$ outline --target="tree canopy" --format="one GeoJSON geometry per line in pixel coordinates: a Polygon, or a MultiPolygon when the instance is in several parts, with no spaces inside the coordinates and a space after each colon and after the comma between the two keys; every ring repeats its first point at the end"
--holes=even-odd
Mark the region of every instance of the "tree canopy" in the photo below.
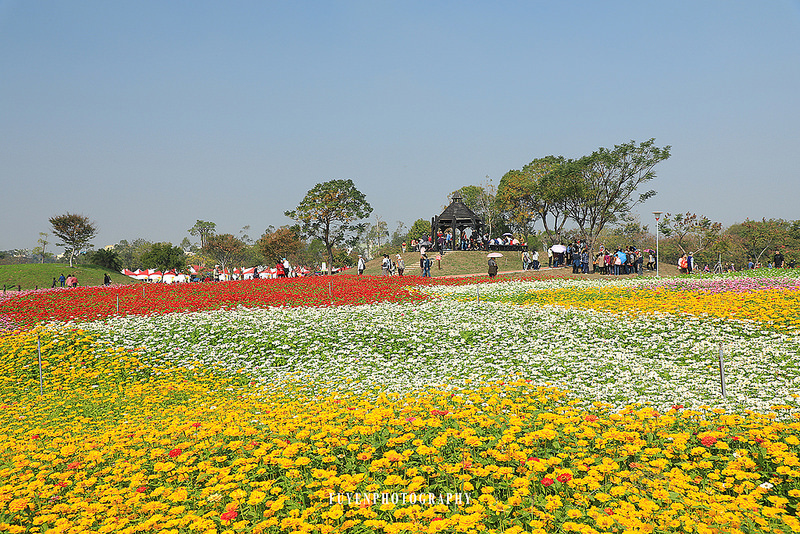
{"type": "Polygon", "coordinates": [[[655,144],[655,140],[651,139],[638,144],[634,141],[616,146],[612,149],[600,148],[591,154],[576,161],[569,161],[562,168],[567,189],[567,212],[577,224],[591,247],[605,226],[618,220],[623,216],[629,214],[632,208],[656,194],[654,190],[637,193],[638,188],[643,184],[655,178],[654,166],[669,157],[671,147],[658,148],[655,144]]]}
{"type": "Polygon", "coordinates": [[[356,222],[369,217],[373,209],[366,200],[364,195],[355,186],[352,180],[347,180],[333,180],[318,184],[307,193],[295,210],[286,211],[285,215],[298,222],[302,233],[309,237],[319,238],[325,244],[328,260],[328,273],[332,275],[333,261],[333,248],[345,245],[354,246],[360,235],[368,224],[356,222]]]}
{"type": "Polygon", "coordinates": [[[200,240],[200,248],[205,247],[208,241],[209,236],[214,235],[216,228],[216,223],[201,220],[197,220],[194,226],[187,231],[193,236],[199,236],[200,240]]]}
{"type": "Polygon", "coordinates": [[[185,268],[186,264],[186,259],[185,254],[180,247],[174,246],[170,243],[162,242],[164,243],[153,243],[150,247],[141,257],[141,262],[149,268],[154,268],[164,272],[172,269],[181,270],[185,268]]]}
{"type": "Polygon", "coordinates": [[[77,214],[72,214],[68,212],[67,214],[51,217],[49,221],[53,229],[53,234],[63,242],[57,244],[57,246],[65,246],[65,252],[69,254],[69,266],[73,267],[74,256],[82,250],[92,248],[91,240],[96,236],[97,228],[86,216],[77,214]]]}
{"type": "Polygon", "coordinates": [[[270,226],[261,237],[256,245],[259,249],[265,260],[272,264],[275,264],[285,258],[293,258],[303,250],[304,244],[296,230],[286,226],[275,229],[270,226]]]}
{"type": "Polygon", "coordinates": [[[221,234],[217,235],[208,235],[206,244],[202,251],[207,254],[217,263],[222,267],[223,271],[235,263],[240,262],[247,250],[247,245],[241,240],[230,234],[221,234]]]}

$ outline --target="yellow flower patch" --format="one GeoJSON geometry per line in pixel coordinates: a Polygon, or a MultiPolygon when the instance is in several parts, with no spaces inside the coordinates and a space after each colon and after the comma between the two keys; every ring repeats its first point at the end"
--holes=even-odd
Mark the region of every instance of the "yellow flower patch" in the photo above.
{"type": "Polygon", "coordinates": [[[675,408],[665,413],[635,405],[615,414],[600,406],[590,410],[577,407],[564,392],[517,382],[482,384],[468,390],[430,390],[404,394],[360,394],[315,390],[300,383],[288,383],[267,393],[243,377],[228,376],[205,369],[169,369],[147,366],[136,354],[101,345],[77,330],[57,332],[43,328],[0,337],[0,476],[0,531],[72,532],[365,532],[752,532],[767,530],[788,533],[799,526],[794,516],[800,496],[800,421],[753,413],[739,415],[675,408]],[[39,395],[37,336],[43,345],[43,395],[39,395]]]}

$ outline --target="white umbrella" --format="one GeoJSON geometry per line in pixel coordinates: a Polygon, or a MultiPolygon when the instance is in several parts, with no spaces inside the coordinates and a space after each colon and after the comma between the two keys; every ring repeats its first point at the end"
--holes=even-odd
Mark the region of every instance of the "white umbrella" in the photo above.
{"type": "Polygon", "coordinates": [[[489,258],[496,258],[503,257],[503,254],[499,252],[492,252],[494,253],[490,253],[486,256],[489,258]]]}
{"type": "Polygon", "coordinates": [[[566,251],[566,246],[564,245],[558,244],[560,245],[555,245],[551,247],[553,252],[556,253],[562,253],[566,251]]]}

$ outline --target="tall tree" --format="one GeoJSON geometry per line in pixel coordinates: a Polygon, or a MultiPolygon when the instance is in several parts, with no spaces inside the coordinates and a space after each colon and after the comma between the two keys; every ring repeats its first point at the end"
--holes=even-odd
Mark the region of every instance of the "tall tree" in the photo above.
{"type": "Polygon", "coordinates": [[[90,260],[91,264],[100,266],[119,273],[122,269],[122,264],[119,255],[112,249],[100,249],[91,254],[90,260]]]}
{"type": "Polygon", "coordinates": [[[209,237],[215,233],[216,224],[212,222],[197,220],[194,226],[187,231],[193,236],[199,236],[200,240],[200,248],[205,247],[209,237]]]}
{"type": "Polygon", "coordinates": [[[95,224],[90,221],[88,217],[76,214],[66,213],[66,214],[50,218],[49,221],[53,229],[54,235],[59,238],[62,242],[55,245],[65,247],[65,252],[69,254],[69,265],[73,268],[73,261],[76,254],[80,253],[80,251],[91,247],[91,240],[96,236],[97,228],[95,224]]]}
{"type": "Polygon", "coordinates": [[[142,238],[137,238],[131,244],[126,240],[121,240],[118,244],[114,245],[114,250],[118,255],[123,267],[131,270],[149,268],[149,266],[144,265],[140,259],[148,252],[152,246],[151,242],[142,238]]]}
{"type": "Polygon", "coordinates": [[[793,222],[780,219],[764,219],[760,221],[752,221],[748,219],[739,224],[733,225],[728,229],[727,233],[733,236],[745,253],[745,257],[753,258],[755,262],[759,262],[763,254],[779,248],[788,244],[800,245],[792,236],[792,228],[797,225],[798,221],[793,222]]]}
{"type": "Polygon", "coordinates": [[[656,194],[654,190],[650,190],[636,194],[639,187],[655,177],[654,166],[670,156],[670,145],[663,148],[655,147],[655,140],[651,139],[638,144],[634,141],[616,146],[612,149],[600,148],[591,154],[576,161],[569,161],[562,165],[560,170],[562,181],[567,186],[567,211],[577,224],[592,248],[597,238],[607,224],[615,222],[625,215],[629,214],[632,208],[656,194]]]}
{"type": "Polygon", "coordinates": [[[432,230],[430,221],[420,218],[415,221],[412,225],[408,232],[407,237],[408,241],[414,240],[418,241],[421,238],[425,236],[430,236],[432,230]]]}
{"type": "Polygon", "coordinates": [[[687,212],[686,214],[674,214],[666,213],[663,219],[658,226],[658,231],[667,238],[674,238],[676,246],[684,253],[696,254],[712,246],[719,240],[722,227],[721,223],[711,221],[708,217],[687,212]]]}
{"type": "Polygon", "coordinates": [[[333,180],[318,184],[308,192],[295,210],[286,211],[285,215],[301,224],[301,232],[310,237],[316,237],[322,240],[326,248],[328,260],[328,274],[332,274],[333,262],[333,247],[345,245],[354,246],[360,235],[368,224],[356,222],[366,218],[371,214],[372,209],[362,193],[357,189],[352,180],[333,180]]]}
{"type": "Polygon", "coordinates": [[[498,187],[497,198],[498,205],[506,212],[509,220],[516,221],[515,226],[528,226],[537,220],[541,221],[550,244],[560,243],[564,225],[567,220],[566,205],[567,191],[562,170],[565,159],[560,156],[547,156],[532,161],[520,170],[511,170],[504,175],[498,187]]]}
{"type": "Polygon", "coordinates": [[[395,230],[392,233],[390,241],[391,245],[396,246],[401,246],[406,239],[407,231],[406,225],[401,221],[397,221],[397,225],[395,230]]]}
{"type": "Polygon", "coordinates": [[[39,246],[35,247],[32,252],[36,254],[40,255],[40,263],[44,264],[44,260],[46,255],[46,247],[49,243],[48,238],[49,234],[45,232],[39,232],[40,237],[37,242],[39,246]]]}
{"type": "Polygon", "coordinates": [[[203,251],[222,267],[223,271],[227,268],[235,264],[239,263],[246,252],[247,246],[245,243],[231,234],[222,234],[218,235],[211,235],[207,237],[207,241],[203,251]]]}
{"type": "Polygon", "coordinates": [[[166,271],[172,269],[181,270],[185,268],[186,264],[185,254],[180,247],[174,246],[170,243],[153,243],[147,252],[142,255],[141,260],[148,268],[154,268],[162,271],[166,271]]]}
{"type": "Polygon", "coordinates": [[[304,244],[295,230],[286,226],[276,229],[271,226],[269,226],[256,244],[266,261],[273,265],[285,258],[293,258],[302,251],[304,244]]]}
{"type": "Polygon", "coordinates": [[[486,226],[486,231],[492,236],[502,225],[502,214],[497,201],[497,196],[498,190],[487,175],[486,181],[478,185],[467,185],[452,193],[451,197],[458,193],[462,198],[463,203],[474,213],[483,219],[486,226]]]}
{"type": "Polygon", "coordinates": [[[366,235],[368,256],[372,257],[375,251],[379,250],[389,239],[389,232],[387,223],[381,217],[376,215],[374,224],[369,225],[366,235]]]}

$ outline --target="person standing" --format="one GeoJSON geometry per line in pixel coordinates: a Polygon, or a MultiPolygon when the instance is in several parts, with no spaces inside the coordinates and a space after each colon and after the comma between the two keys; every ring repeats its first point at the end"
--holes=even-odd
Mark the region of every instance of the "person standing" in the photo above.
{"type": "Polygon", "coordinates": [[[692,274],[694,266],[693,252],[689,252],[687,256],[687,274],[692,274]]]}
{"type": "Polygon", "coordinates": [[[782,268],[783,266],[784,261],[784,257],[780,250],[776,250],[773,259],[773,263],[775,268],[782,268]]]}
{"type": "Polygon", "coordinates": [[[283,265],[285,276],[285,277],[289,277],[292,271],[290,263],[287,258],[283,258],[283,265]]]}
{"type": "Polygon", "coordinates": [[[490,278],[494,278],[497,274],[498,270],[498,267],[496,262],[494,258],[489,258],[488,263],[488,274],[490,278]]]}
{"type": "Polygon", "coordinates": [[[398,276],[403,276],[404,271],[405,267],[403,257],[399,254],[396,255],[397,262],[396,260],[396,265],[398,276]]]}
{"type": "Polygon", "coordinates": [[[57,280],[54,276],[53,279],[51,288],[55,288],[57,283],[57,280]]]}
{"type": "Polygon", "coordinates": [[[382,271],[382,276],[390,276],[390,270],[391,262],[389,258],[388,254],[384,254],[383,257],[381,265],[382,271]]]}
{"type": "Polygon", "coordinates": [[[111,278],[109,274],[105,272],[104,276],[103,285],[107,287],[108,286],[111,284],[111,278]]]}
{"type": "Polygon", "coordinates": [[[64,287],[65,285],[66,278],[64,274],[62,273],[58,279],[58,280],[60,283],[60,287],[64,287]]]}
{"type": "Polygon", "coordinates": [[[553,264],[553,252],[552,247],[547,248],[548,264],[548,268],[552,268],[553,264]]]}
{"type": "Polygon", "coordinates": [[[365,268],[365,261],[362,255],[360,253],[358,256],[358,260],[357,265],[358,275],[363,275],[365,268]]]}
{"type": "Polygon", "coordinates": [[[636,272],[639,276],[643,276],[643,266],[644,260],[642,252],[638,249],[635,253],[635,257],[634,264],[635,264],[636,272]]]}

